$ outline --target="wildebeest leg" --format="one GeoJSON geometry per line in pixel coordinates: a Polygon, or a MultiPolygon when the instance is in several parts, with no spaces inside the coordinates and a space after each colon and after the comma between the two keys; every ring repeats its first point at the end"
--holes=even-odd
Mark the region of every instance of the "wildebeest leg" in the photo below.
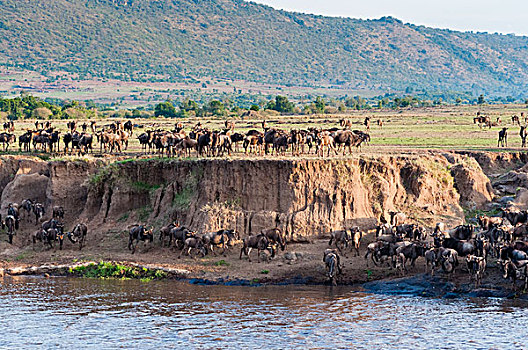
{"type": "Polygon", "coordinates": [[[247,248],[246,253],[246,254],[248,257],[248,261],[251,262],[251,258],[250,254],[252,250],[252,249],[251,247],[247,248]]]}

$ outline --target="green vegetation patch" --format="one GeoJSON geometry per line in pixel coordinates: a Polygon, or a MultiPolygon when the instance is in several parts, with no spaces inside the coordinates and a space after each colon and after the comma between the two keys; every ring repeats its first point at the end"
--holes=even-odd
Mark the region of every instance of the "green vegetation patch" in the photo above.
{"type": "Polygon", "coordinates": [[[101,261],[99,264],[93,263],[86,266],[79,266],[69,269],[69,274],[80,277],[91,278],[98,278],[105,279],[109,278],[122,279],[139,279],[146,282],[157,279],[163,279],[168,277],[167,273],[161,270],[151,269],[129,266],[113,262],[107,262],[101,261]]]}

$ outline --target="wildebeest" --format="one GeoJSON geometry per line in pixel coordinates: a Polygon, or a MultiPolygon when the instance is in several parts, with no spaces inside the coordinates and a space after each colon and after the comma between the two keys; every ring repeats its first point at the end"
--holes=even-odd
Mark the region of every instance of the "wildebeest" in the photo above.
{"type": "Polygon", "coordinates": [[[33,206],[33,212],[35,215],[35,224],[38,225],[39,220],[44,216],[45,212],[44,206],[43,205],[39,203],[35,203],[33,206]]]}
{"type": "Polygon", "coordinates": [[[69,231],[67,235],[69,239],[73,244],[79,243],[79,250],[82,250],[87,233],[87,226],[83,223],[78,223],[70,233],[69,231]]]}
{"type": "Polygon", "coordinates": [[[480,257],[473,255],[468,255],[466,258],[466,262],[468,270],[470,274],[470,280],[475,278],[475,288],[479,287],[481,283],[486,266],[486,262],[484,257],[480,257]]]}
{"type": "Polygon", "coordinates": [[[520,223],[526,223],[528,220],[528,212],[524,210],[514,210],[506,208],[502,208],[501,211],[501,215],[502,217],[507,219],[511,224],[511,225],[515,226],[520,223]]]}
{"type": "Polygon", "coordinates": [[[498,140],[497,147],[507,147],[507,129],[509,128],[502,128],[501,132],[500,130],[498,140]]]}
{"type": "Polygon", "coordinates": [[[453,249],[457,252],[459,256],[465,256],[476,253],[476,245],[475,245],[474,241],[459,240],[455,238],[447,238],[442,241],[442,245],[444,248],[448,248],[453,249]]]}
{"type": "MultiPolygon", "coordinates": [[[[261,233],[265,235],[268,239],[269,242],[273,249],[274,250],[275,250],[274,246],[279,245],[282,251],[284,251],[286,247],[286,240],[283,233],[281,229],[277,228],[273,228],[271,229],[263,230],[261,233]]],[[[273,251],[271,256],[274,256],[275,252],[273,251]]]]}
{"type": "Polygon", "coordinates": [[[431,275],[432,276],[433,276],[435,270],[438,265],[439,261],[439,257],[443,248],[432,248],[428,250],[427,250],[424,255],[426,267],[426,273],[427,273],[430,267],[431,275]]]}
{"type": "Polygon", "coordinates": [[[472,238],[472,235],[474,231],[474,227],[471,225],[459,225],[453,229],[448,231],[449,237],[459,240],[468,240],[472,238]]]}
{"type": "MultiPolygon", "coordinates": [[[[160,234],[159,239],[162,247],[165,246],[165,241],[167,237],[171,243],[172,240],[171,235],[171,230],[179,225],[175,222],[174,222],[160,228],[160,234]]],[[[169,242],[169,244],[170,247],[170,243],[169,242]]]]}
{"type": "Polygon", "coordinates": [[[33,210],[33,201],[30,199],[24,199],[21,203],[20,208],[25,210],[27,214],[27,217],[29,217],[29,215],[33,210]]]}
{"type": "Polygon", "coordinates": [[[323,261],[325,264],[326,269],[329,280],[332,285],[336,285],[337,283],[336,279],[337,275],[341,274],[342,272],[339,255],[337,249],[326,249],[323,256],[323,261]]]}
{"type": "Polygon", "coordinates": [[[528,255],[526,252],[519,250],[513,248],[515,247],[509,246],[505,246],[500,248],[499,253],[499,259],[503,261],[510,260],[516,262],[524,260],[528,260],[528,255]]]}
{"type": "Polygon", "coordinates": [[[526,147],[526,139],[528,135],[527,128],[527,126],[522,126],[521,125],[519,134],[521,138],[521,147],[526,147]]]}
{"type": "Polygon", "coordinates": [[[524,286],[523,290],[526,291],[528,288],[528,260],[521,261],[515,262],[510,260],[503,262],[502,269],[503,267],[503,278],[506,279],[511,278],[512,282],[512,289],[516,290],[516,281],[519,279],[524,279],[524,286]]]}
{"type": "Polygon", "coordinates": [[[206,250],[213,252],[216,256],[216,252],[214,251],[214,247],[222,247],[222,254],[226,255],[225,254],[226,248],[234,243],[234,241],[238,235],[236,233],[234,230],[221,230],[214,232],[209,232],[203,235],[202,237],[206,250]]]}
{"type": "Polygon", "coordinates": [[[405,224],[408,219],[407,215],[405,213],[399,212],[390,211],[389,213],[390,217],[390,223],[393,227],[405,224]]]}
{"type": "Polygon", "coordinates": [[[153,232],[152,228],[147,230],[144,225],[134,225],[129,231],[129,235],[128,250],[132,250],[132,254],[134,254],[136,249],[137,244],[141,241],[145,242],[148,241],[153,242],[153,232]],[[134,241],[136,242],[134,245],[134,241]]]}
{"type": "Polygon", "coordinates": [[[64,210],[62,206],[54,206],[52,209],[52,217],[55,218],[60,219],[64,219],[64,210]]]}
{"type": "Polygon", "coordinates": [[[243,246],[240,253],[239,259],[242,259],[242,254],[248,256],[249,263],[251,261],[250,253],[252,249],[257,249],[257,259],[260,264],[260,256],[261,251],[266,251],[269,247],[269,239],[263,234],[257,234],[259,235],[254,235],[246,237],[242,240],[243,242],[243,246]]]}
{"type": "Polygon", "coordinates": [[[185,252],[186,255],[190,255],[194,260],[194,256],[190,253],[193,251],[197,251],[197,253],[201,253],[204,258],[207,252],[207,251],[203,241],[202,237],[194,236],[195,237],[190,237],[186,239],[185,240],[184,245],[178,257],[179,259],[184,252],[185,252]]]}
{"type": "Polygon", "coordinates": [[[359,227],[355,226],[350,229],[353,244],[353,248],[354,248],[356,252],[356,256],[359,256],[359,253],[360,243],[363,236],[363,232],[361,231],[359,227]]]}
{"type": "Polygon", "coordinates": [[[14,216],[10,215],[7,215],[4,221],[5,225],[7,229],[7,233],[9,238],[9,243],[12,244],[13,237],[16,233],[17,220],[16,220],[14,216]]]}
{"type": "Polygon", "coordinates": [[[333,231],[330,234],[330,239],[328,243],[329,247],[333,243],[337,249],[341,252],[348,247],[349,242],[351,239],[351,237],[346,229],[345,230],[333,231]]]}
{"type": "Polygon", "coordinates": [[[194,232],[183,226],[179,227],[175,227],[170,230],[169,248],[171,245],[173,239],[174,243],[177,248],[183,248],[186,239],[195,236],[195,232],[194,232]]]}
{"type": "Polygon", "coordinates": [[[459,263],[458,260],[458,254],[456,250],[448,248],[442,250],[442,253],[438,258],[441,267],[442,267],[443,271],[450,274],[454,273],[455,270],[459,263]]]}

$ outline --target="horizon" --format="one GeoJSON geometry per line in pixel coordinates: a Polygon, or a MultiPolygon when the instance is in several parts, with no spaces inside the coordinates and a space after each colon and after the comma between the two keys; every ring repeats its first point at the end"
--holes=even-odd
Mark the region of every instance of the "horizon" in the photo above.
{"type": "Polygon", "coordinates": [[[323,3],[315,0],[250,0],[256,3],[266,5],[280,10],[333,17],[343,17],[367,20],[377,19],[387,16],[393,17],[408,23],[441,29],[447,29],[466,32],[486,32],[491,34],[498,33],[506,35],[511,34],[519,36],[528,36],[528,22],[525,21],[524,14],[528,9],[528,3],[514,4],[515,0],[506,0],[502,3],[498,3],[492,0],[447,0],[441,3],[428,4],[423,6],[420,0],[403,0],[396,3],[389,0],[376,0],[368,2],[356,3],[343,0],[330,0],[323,3]],[[510,2],[514,6],[507,6],[510,2]]]}

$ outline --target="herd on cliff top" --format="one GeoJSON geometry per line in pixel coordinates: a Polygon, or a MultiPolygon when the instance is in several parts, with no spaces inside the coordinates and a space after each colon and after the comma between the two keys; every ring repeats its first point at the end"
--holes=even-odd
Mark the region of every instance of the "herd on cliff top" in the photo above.
{"type": "MultiPolygon", "coordinates": [[[[221,157],[238,153],[261,155],[286,155],[289,151],[294,156],[305,154],[313,154],[321,157],[342,154],[351,154],[353,148],[359,149],[370,142],[371,117],[366,117],[362,123],[364,130],[352,129],[353,124],[350,119],[341,119],[338,127],[323,128],[309,127],[305,129],[293,129],[288,131],[274,127],[268,127],[265,120],[261,122],[262,130],[252,129],[244,133],[235,132],[235,121],[225,121],[223,129],[213,131],[199,122],[186,132],[181,122],[176,123],[171,131],[152,127],[147,130],[144,125],[134,124],[129,120],[125,122],[117,121],[100,126],[94,121],[80,123],[74,120],[66,122],[66,132],[62,133],[51,121],[43,122],[36,120],[34,129],[25,129],[18,137],[18,151],[57,154],[110,154],[123,155],[128,150],[129,142],[137,129],[146,129],[135,136],[144,155],[151,154],[170,157],[195,156],[221,157]]],[[[4,151],[8,151],[10,146],[17,143],[14,121],[8,121],[3,124],[4,132],[0,133],[0,142],[3,146],[4,151]]],[[[522,147],[526,146],[527,127],[528,119],[521,112],[521,117],[512,115],[512,124],[519,124],[522,147]],[[526,124],[521,126],[521,120],[526,124]]],[[[481,128],[503,125],[500,117],[493,123],[489,117],[481,115],[479,111],[473,121],[481,128]]],[[[497,147],[507,147],[507,127],[503,127],[499,132],[497,147]]],[[[383,128],[384,123],[383,119],[376,119],[377,127],[383,128]]]]}

